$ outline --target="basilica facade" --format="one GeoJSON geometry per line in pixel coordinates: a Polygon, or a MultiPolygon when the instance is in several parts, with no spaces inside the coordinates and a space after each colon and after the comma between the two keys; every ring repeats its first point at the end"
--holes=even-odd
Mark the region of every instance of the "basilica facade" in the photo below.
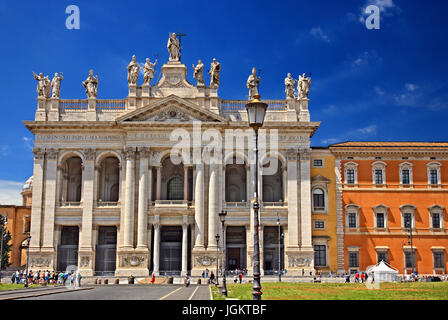
{"type": "MultiPolygon", "coordinates": [[[[161,80],[152,84],[155,64],[146,59],[143,83],[138,85],[140,68],[134,56],[128,67],[128,96],[120,100],[98,99],[99,80],[91,71],[84,83],[87,99],[60,99],[61,76],[56,75],[52,82],[41,74],[34,77],[39,81],[35,121],[24,121],[25,126],[35,135],[31,224],[30,269],[61,270],[76,265],[84,276],[105,275],[146,277],[151,274],[200,275],[204,269],[213,270],[220,259],[225,259],[226,269],[247,269],[251,275],[254,246],[254,214],[251,204],[255,190],[254,173],[253,131],[247,124],[246,100],[223,100],[218,95],[221,66],[215,58],[211,64],[209,86],[205,82],[201,60],[194,68],[195,85],[186,80],[187,68],[180,60],[180,51],[174,34],[168,43],[169,59],[161,68],[161,80]],[[218,219],[221,211],[228,212],[224,224],[218,219]],[[172,153],[182,139],[183,143],[179,152],[172,153]],[[206,161],[215,156],[219,161],[206,161]],[[227,250],[222,255],[223,241],[227,250]]],[[[265,122],[265,149],[260,153],[258,190],[260,203],[259,234],[262,272],[274,274],[280,264],[291,275],[309,274],[320,267],[336,272],[344,269],[342,239],[335,233],[330,238],[321,227],[314,238],[314,217],[329,218],[330,230],[336,230],[336,216],[332,209],[334,205],[334,168],[329,150],[311,150],[310,139],[321,123],[311,121],[308,106],[309,78],[300,77],[298,98],[294,88],[296,81],[287,75],[285,100],[262,100],[268,104],[265,122]],[[319,262],[315,263],[315,244],[319,247],[319,262]],[[330,166],[324,171],[323,160],[330,166]]]]}

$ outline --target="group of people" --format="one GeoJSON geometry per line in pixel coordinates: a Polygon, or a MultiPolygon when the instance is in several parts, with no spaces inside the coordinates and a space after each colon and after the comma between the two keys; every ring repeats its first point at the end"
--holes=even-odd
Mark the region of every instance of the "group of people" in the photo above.
{"type": "MultiPolygon", "coordinates": [[[[247,271],[246,269],[242,270],[239,270],[237,269],[232,272],[233,273],[233,277],[234,283],[237,283],[239,280],[239,283],[242,283],[243,276],[247,271]]],[[[202,272],[202,278],[209,279],[211,284],[214,284],[216,279],[214,274],[213,271],[208,271],[210,270],[206,269],[202,272]]]]}
{"type": "MultiPolygon", "coordinates": [[[[357,271],[354,275],[354,282],[357,283],[363,283],[367,282],[368,277],[369,277],[367,273],[363,272],[359,272],[357,271]]],[[[347,272],[345,275],[345,282],[348,283],[350,282],[350,276],[347,272]]],[[[374,282],[374,278],[372,274],[372,282],[374,282]]]]}
{"type": "Polygon", "coordinates": [[[60,284],[64,285],[69,284],[74,285],[77,280],[79,286],[81,286],[81,282],[82,276],[80,273],[70,272],[66,271],[62,272],[49,271],[49,270],[33,272],[34,271],[30,270],[27,275],[23,270],[18,270],[14,272],[11,278],[11,282],[18,284],[24,283],[31,284],[44,284],[42,285],[51,284],[60,284]],[[66,282],[69,281],[69,283],[66,282]]]}

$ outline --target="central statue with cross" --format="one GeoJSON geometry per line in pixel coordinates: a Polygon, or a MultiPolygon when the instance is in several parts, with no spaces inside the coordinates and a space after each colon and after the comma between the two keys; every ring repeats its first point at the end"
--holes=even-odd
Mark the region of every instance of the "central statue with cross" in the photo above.
{"type": "Polygon", "coordinates": [[[180,30],[179,32],[176,36],[176,33],[169,33],[169,37],[167,45],[167,48],[170,54],[169,61],[180,61],[181,51],[181,40],[182,36],[186,36],[186,34],[182,34],[180,30]]]}

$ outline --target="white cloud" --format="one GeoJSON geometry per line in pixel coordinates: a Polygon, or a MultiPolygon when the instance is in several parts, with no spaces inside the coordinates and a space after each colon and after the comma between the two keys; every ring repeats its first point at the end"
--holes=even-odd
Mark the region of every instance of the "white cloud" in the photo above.
{"type": "Polygon", "coordinates": [[[1,146],[0,147],[0,155],[6,157],[8,154],[9,156],[9,151],[10,149],[8,145],[3,145],[1,146]]]}
{"type": "Polygon", "coordinates": [[[360,136],[358,135],[369,136],[374,135],[376,134],[377,126],[375,125],[371,125],[351,131],[348,135],[351,136],[360,136]]]}
{"type": "Polygon", "coordinates": [[[377,126],[375,125],[369,125],[364,127],[356,129],[346,132],[346,133],[335,138],[322,139],[321,142],[322,144],[327,145],[345,141],[350,140],[357,140],[369,138],[376,135],[377,133],[377,126]]]}
{"type": "Polygon", "coordinates": [[[0,180],[0,205],[21,205],[22,203],[22,198],[20,193],[22,190],[23,182],[19,182],[4,180],[0,180]]]}
{"type": "Polygon", "coordinates": [[[417,86],[417,85],[409,83],[407,83],[406,82],[405,87],[408,91],[413,92],[420,87],[417,86]]]}
{"type": "Polygon", "coordinates": [[[33,149],[32,140],[33,139],[24,136],[23,139],[24,143],[28,149],[32,150],[33,149]]]}
{"type": "Polygon", "coordinates": [[[328,43],[330,43],[331,42],[329,36],[323,32],[323,30],[319,27],[315,27],[310,30],[310,34],[314,37],[320,40],[322,40],[328,43]]]}
{"type": "Polygon", "coordinates": [[[377,86],[377,87],[374,88],[375,92],[379,95],[381,96],[385,94],[385,91],[381,89],[381,88],[377,86]]]}
{"type": "Polygon", "coordinates": [[[327,145],[334,144],[340,142],[341,142],[343,141],[337,138],[330,138],[328,139],[322,139],[321,142],[323,145],[327,145]]]}
{"type": "Polygon", "coordinates": [[[334,113],[336,110],[337,112],[337,109],[335,105],[331,105],[326,108],[322,110],[322,112],[327,114],[334,113]]]}

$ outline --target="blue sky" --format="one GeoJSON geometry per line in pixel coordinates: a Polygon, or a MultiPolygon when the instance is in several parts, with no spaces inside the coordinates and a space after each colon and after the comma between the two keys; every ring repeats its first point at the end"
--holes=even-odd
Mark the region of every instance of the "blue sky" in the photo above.
{"type": "Polygon", "coordinates": [[[243,99],[247,97],[246,80],[253,66],[261,70],[262,81],[259,88],[263,99],[284,99],[284,77],[289,71],[296,78],[304,72],[312,74],[309,109],[312,121],[323,121],[312,141],[314,147],[347,140],[448,141],[446,126],[448,111],[448,63],[447,20],[448,2],[443,0],[421,1],[399,0],[289,1],[76,1],[47,0],[28,2],[10,0],[0,2],[0,35],[2,40],[0,89],[2,106],[0,145],[0,203],[18,202],[18,190],[32,173],[32,154],[33,136],[22,124],[22,120],[33,120],[36,107],[36,84],[31,71],[51,76],[56,72],[64,72],[61,93],[61,98],[86,98],[82,83],[91,67],[100,77],[98,98],[124,98],[127,93],[126,66],[134,53],[140,63],[147,57],[159,59],[155,78],[159,77],[160,67],[168,58],[166,47],[168,32],[176,32],[180,28],[188,35],[182,40],[183,50],[182,61],[188,66],[188,79],[194,83],[191,65],[201,58],[208,70],[212,58],[216,58],[222,66],[219,96],[228,99],[243,99]],[[381,7],[381,30],[368,30],[363,22],[363,10],[369,3],[381,7]],[[76,4],[80,10],[80,30],[66,30],[66,6],[76,4]]]}

